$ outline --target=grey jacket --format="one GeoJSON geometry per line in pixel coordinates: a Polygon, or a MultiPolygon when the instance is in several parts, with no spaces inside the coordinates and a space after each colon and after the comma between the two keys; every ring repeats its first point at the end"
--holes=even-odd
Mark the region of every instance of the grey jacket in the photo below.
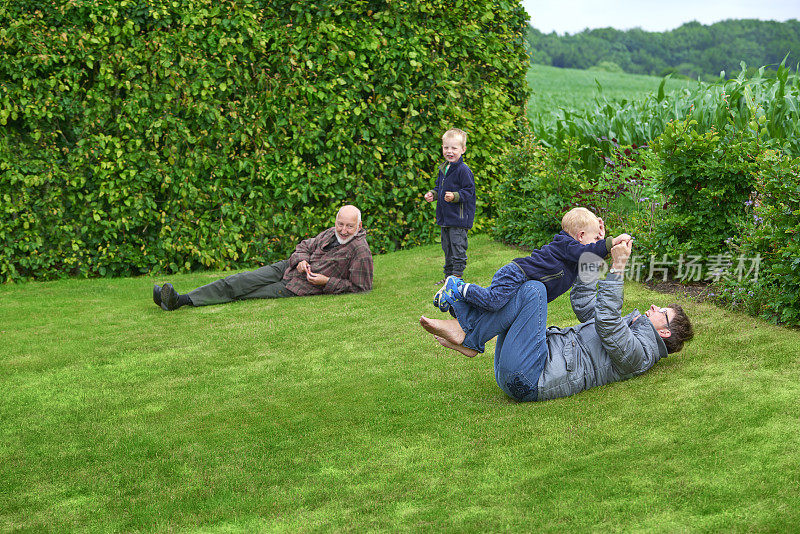
{"type": "Polygon", "coordinates": [[[538,400],[546,400],[569,396],[593,387],[624,380],[645,373],[660,359],[667,356],[666,346],[648,318],[636,311],[622,317],[623,281],[616,275],[612,275],[589,286],[582,282],[579,277],[572,289],[570,297],[573,309],[581,324],[567,328],[549,327],[546,333],[549,356],[538,382],[538,400]]]}

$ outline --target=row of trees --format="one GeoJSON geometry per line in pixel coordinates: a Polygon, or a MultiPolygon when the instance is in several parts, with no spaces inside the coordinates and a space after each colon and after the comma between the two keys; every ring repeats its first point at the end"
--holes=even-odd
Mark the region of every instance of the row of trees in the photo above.
{"type": "Polygon", "coordinates": [[[649,32],[637,29],[622,31],[611,28],[588,30],[572,35],[544,34],[533,28],[529,29],[527,39],[533,62],[563,68],[589,69],[595,67],[610,69],[617,68],[626,72],[661,76],[672,73],[700,79],[716,77],[723,71],[729,76],[738,73],[741,60],[750,65],[776,65],[788,54],[788,65],[800,61],[800,21],[792,20],[781,22],[746,19],[742,20],[728,20],[707,26],[696,22],[687,23],[674,30],[665,32],[649,32]]]}

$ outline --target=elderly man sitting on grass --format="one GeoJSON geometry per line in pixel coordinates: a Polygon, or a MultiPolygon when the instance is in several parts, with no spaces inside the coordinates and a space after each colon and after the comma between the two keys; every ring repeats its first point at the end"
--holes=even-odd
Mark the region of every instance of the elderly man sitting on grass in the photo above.
{"type": "Polygon", "coordinates": [[[677,352],[693,337],[693,329],[688,317],[677,303],[663,308],[654,304],[643,314],[635,311],[623,317],[621,313],[623,298],[623,274],[631,253],[632,241],[627,240],[611,248],[612,266],[604,280],[578,277],[570,293],[572,307],[581,324],[569,328],[546,327],[547,301],[545,286],[540,281],[530,281],[524,284],[505,306],[496,312],[486,312],[467,303],[455,292],[447,294],[455,320],[436,320],[422,316],[419,323],[442,345],[471,357],[483,352],[485,343],[497,336],[494,364],[496,382],[506,394],[519,401],[537,401],[569,396],[590,388],[638,376],[653,367],[660,359],[677,352]]]}
{"type": "Polygon", "coordinates": [[[320,294],[332,294],[368,291],[372,289],[373,275],[373,262],[371,253],[361,221],[361,212],[355,206],[345,205],[338,211],[334,227],[326,229],[315,237],[305,240],[298,244],[289,258],[255,270],[232,275],[195,289],[186,294],[177,293],[170,282],[161,287],[154,285],[153,301],[165,311],[172,311],[185,305],[202,306],[247,299],[292,297],[320,294]]]}

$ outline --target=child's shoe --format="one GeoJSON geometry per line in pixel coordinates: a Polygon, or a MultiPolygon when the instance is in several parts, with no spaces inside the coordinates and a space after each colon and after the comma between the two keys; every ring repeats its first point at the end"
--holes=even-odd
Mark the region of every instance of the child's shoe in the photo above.
{"type": "Polygon", "coordinates": [[[450,304],[443,298],[443,294],[445,290],[444,285],[433,297],[433,305],[443,312],[447,312],[450,308],[450,304]]]}
{"type": "Polygon", "coordinates": [[[440,311],[445,312],[449,311],[452,303],[462,300],[461,288],[465,284],[463,280],[455,276],[452,275],[447,277],[443,286],[435,295],[433,299],[434,305],[440,309],[440,311]]]}

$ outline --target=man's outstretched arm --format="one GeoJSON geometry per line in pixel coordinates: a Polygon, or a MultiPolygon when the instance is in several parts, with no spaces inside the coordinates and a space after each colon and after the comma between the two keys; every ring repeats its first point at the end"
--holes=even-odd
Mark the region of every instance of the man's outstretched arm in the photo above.
{"type": "Polygon", "coordinates": [[[612,258],[612,265],[610,274],[603,280],[599,282],[595,314],[595,327],[603,345],[617,370],[623,376],[636,374],[650,367],[644,364],[648,357],[640,340],[634,336],[627,322],[621,315],[624,283],[622,275],[624,271],[631,252],[631,241],[617,243],[611,250],[612,258]]]}
{"type": "Polygon", "coordinates": [[[597,293],[597,279],[593,279],[588,282],[584,281],[579,275],[570,292],[570,299],[573,310],[578,320],[582,323],[594,318],[597,293]]]}

